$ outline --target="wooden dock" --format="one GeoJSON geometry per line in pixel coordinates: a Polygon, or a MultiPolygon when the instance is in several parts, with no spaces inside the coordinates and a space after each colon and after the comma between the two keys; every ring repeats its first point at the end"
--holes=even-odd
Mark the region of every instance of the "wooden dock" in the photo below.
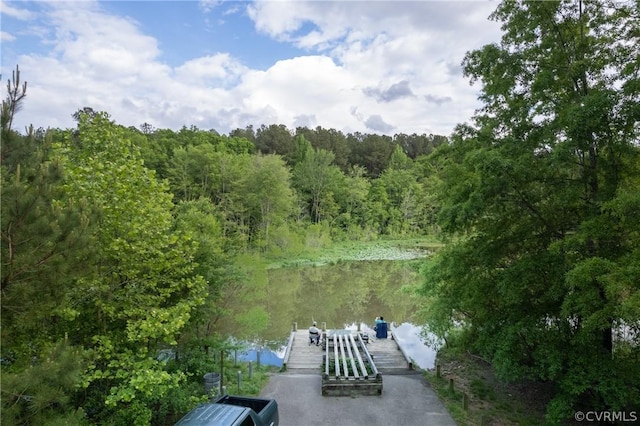
{"type": "MultiPolygon", "coordinates": [[[[374,330],[364,328],[363,332],[367,332],[370,338],[367,347],[368,351],[372,356],[378,371],[384,374],[411,374],[413,367],[412,363],[405,354],[394,337],[391,331],[387,339],[376,339],[374,330]]],[[[303,374],[314,373],[322,374],[321,366],[323,362],[324,350],[324,346],[318,347],[308,344],[308,331],[305,329],[292,332],[284,362],[286,366],[286,370],[292,373],[301,373],[303,374]]]]}
{"type": "Polygon", "coordinates": [[[321,374],[324,352],[324,346],[309,345],[308,329],[294,331],[291,334],[287,350],[285,354],[284,365],[288,373],[295,374],[321,374]]]}
{"type": "Polygon", "coordinates": [[[397,375],[404,374],[413,374],[418,372],[413,367],[413,363],[403,350],[399,343],[394,337],[392,330],[387,339],[376,339],[374,330],[367,330],[370,338],[367,348],[372,357],[379,372],[385,375],[393,374],[397,375]]]}
{"type": "Polygon", "coordinates": [[[325,356],[324,371],[322,377],[322,396],[330,396],[382,395],[383,386],[382,374],[378,371],[363,339],[359,333],[349,330],[329,330],[326,334],[324,345],[325,349],[325,356]]]}

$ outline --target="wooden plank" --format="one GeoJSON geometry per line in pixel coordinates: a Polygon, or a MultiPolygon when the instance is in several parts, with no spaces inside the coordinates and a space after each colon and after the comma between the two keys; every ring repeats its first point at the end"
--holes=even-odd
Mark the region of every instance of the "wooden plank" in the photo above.
{"type": "Polygon", "coordinates": [[[391,334],[392,340],[396,342],[397,347],[400,351],[402,354],[408,365],[409,369],[413,369],[414,368],[413,363],[411,359],[408,355],[405,350],[400,343],[400,342],[397,338],[393,330],[392,329],[391,334]]]}
{"type": "MultiPolygon", "coordinates": [[[[365,366],[356,343],[352,335],[350,338],[352,340],[354,348],[356,349],[355,351],[357,358],[358,364],[360,368],[362,376],[366,379],[368,379],[368,373],[365,366]]],[[[364,343],[360,337],[360,342],[364,347],[364,343]]]]}
{"type": "Polygon", "coordinates": [[[286,368],[287,363],[288,364],[296,334],[296,331],[291,331],[287,346],[285,352],[284,361],[283,359],[283,364],[286,368]]]}
{"type": "Polygon", "coordinates": [[[325,374],[327,378],[329,375],[329,362],[330,358],[329,353],[329,338],[328,340],[325,336],[325,342],[324,340],[325,348],[325,374]]]}
{"type": "Polygon", "coordinates": [[[355,360],[352,351],[352,347],[353,345],[353,349],[356,353],[358,350],[356,346],[355,348],[355,343],[351,335],[345,337],[347,350],[349,357],[352,369],[355,379],[359,380],[359,375],[358,370],[356,367],[355,360]]]}
{"type": "Polygon", "coordinates": [[[349,373],[346,360],[345,349],[343,343],[343,336],[341,335],[339,336],[340,346],[340,352],[342,359],[344,374],[345,379],[349,379],[349,373]]]}
{"type": "Polygon", "coordinates": [[[368,350],[366,346],[367,345],[362,344],[362,349],[365,354],[365,356],[369,363],[372,369],[374,375],[378,376],[378,371],[368,350]]]}
{"type": "Polygon", "coordinates": [[[367,347],[375,362],[377,370],[382,374],[389,374],[406,372],[408,373],[412,372],[410,365],[407,361],[401,350],[399,350],[399,343],[397,340],[389,339],[379,339],[367,347]]]}
{"type": "Polygon", "coordinates": [[[334,335],[334,350],[335,370],[335,376],[337,380],[340,376],[340,369],[338,351],[337,335],[334,335]]]}
{"type": "Polygon", "coordinates": [[[298,330],[295,335],[292,346],[286,366],[286,370],[290,373],[302,372],[304,375],[313,372],[322,372],[323,353],[317,346],[308,344],[308,330],[298,330]]]}
{"type": "Polygon", "coordinates": [[[362,342],[361,335],[357,338],[348,330],[340,330],[339,332],[331,333],[329,338],[334,337],[326,344],[327,354],[327,359],[335,359],[335,371],[330,371],[330,375],[324,374],[322,378],[322,396],[347,396],[382,395],[382,375],[378,372],[371,356],[362,342]],[[375,376],[367,371],[366,360],[371,363],[371,370],[376,371],[375,376]],[[333,354],[329,351],[333,343],[333,354]],[[366,379],[360,372],[366,373],[366,379]],[[357,345],[359,340],[363,346],[357,345]],[[346,361],[348,355],[350,360],[346,361]],[[349,362],[351,367],[349,372],[349,362]]]}

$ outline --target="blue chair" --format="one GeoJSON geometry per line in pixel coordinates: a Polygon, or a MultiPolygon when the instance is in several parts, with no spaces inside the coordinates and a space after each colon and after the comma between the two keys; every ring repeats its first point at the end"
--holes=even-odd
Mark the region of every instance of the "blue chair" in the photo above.
{"type": "Polygon", "coordinates": [[[388,336],[388,326],[386,322],[379,322],[375,327],[376,334],[376,338],[381,339],[386,339],[388,336]]]}

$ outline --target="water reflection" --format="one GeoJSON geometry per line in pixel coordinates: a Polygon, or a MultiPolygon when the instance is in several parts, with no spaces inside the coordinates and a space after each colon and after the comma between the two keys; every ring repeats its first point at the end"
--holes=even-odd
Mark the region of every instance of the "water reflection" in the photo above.
{"type": "MultiPolygon", "coordinates": [[[[406,322],[399,325],[391,324],[391,330],[409,358],[421,369],[433,369],[435,365],[435,358],[437,349],[427,345],[422,336],[422,331],[421,327],[406,322]]],[[[264,342],[264,345],[256,344],[248,345],[248,348],[238,353],[238,360],[257,363],[259,356],[261,365],[267,365],[281,367],[283,363],[286,347],[278,342],[264,342]]],[[[367,324],[361,323],[360,330],[368,332],[372,339],[375,340],[375,333],[367,324]]],[[[356,323],[346,324],[343,328],[350,330],[355,330],[359,328],[356,323]]],[[[427,339],[430,342],[435,340],[431,334],[427,339]]]]}
{"type": "Polygon", "coordinates": [[[251,361],[257,364],[259,359],[261,365],[267,365],[271,366],[282,367],[283,363],[286,346],[282,346],[276,351],[263,346],[256,347],[252,347],[238,353],[238,360],[241,361],[247,362],[251,361]]]}
{"type": "MultiPolygon", "coordinates": [[[[435,366],[435,358],[438,347],[434,347],[426,344],[426,342],[432,342],[437,340],[434,335],[428,333],[426,340],[423,337],[423,332],[421,327],[411,323],[405,322],[399,325],[395,323],[390,323],[390,329],[393,333],[409,358],[413,360],[415,365],[423,369],[433,369],[435,366]]],[[[368,324],[360,323],[360,330],[368,332],[370,338],[375,339],[375,332],[368,324]]],[[[353,330],[357,330],[357,324],[350,324],[345,326],[346,329],[353,330]]]]}
{"type": "Polygon", "coordinates": [[[388,322],[398,324],[397,333],[408,353],[421,368],[433,368],[434,351],[422,343],[416,312],[420,309],[419,302],[409,289],[422,281],[418,269],[421,260],[406,261],[381,260],[377,261],[354,261],[318,266],[309,266],[273,269],[261,272],[253,272],[250,287],[245,290],[242,298],[228,306],[234,314],[226,317],[225,324],[217,324],[223,333],[259,343],[250,350],[262,346],[276,353],[286,345],[293,323],[297,323],[298,329],[307,329],[314,320],[330,329],[349,328],[359,323],[367,327],[372,327],[376,316],[384,316],[388,322]],[[262,319],[261,328],[255,325],[262,319]]]}
{"type": "MultiPolygon", "coordinates": [[[[409,357],[422,369],[433,369],[435,366],[435,360],[437,349],[426,345],[422,337],[422,329],[414,324],[408,323],[403,323],[396,327],[392,326],[392,331],[409,357]]],[[[429,334],[427,341],[435,341],[434,336],[429,334]]]]}

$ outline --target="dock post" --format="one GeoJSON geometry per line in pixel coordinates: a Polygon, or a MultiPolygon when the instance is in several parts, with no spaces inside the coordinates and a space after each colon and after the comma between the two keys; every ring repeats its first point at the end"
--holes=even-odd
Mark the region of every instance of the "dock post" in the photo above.
{"type": "Polygon", "coordinates": [[[296,332],[298,327],[297,322],[293,322],[293,331],[296,332]]]}
{"type": "Polygon", "coordinates": [[[221,388],[224,387],[224,350],[220,350],[220,384],[221,388]]]}
{"type": "Polygon", "coordinates": [[[326,329],[327,325],[326,327],[326,322],[323,322],[321,323],[322,331],[326,331],[327,327],[326,329]]]}

